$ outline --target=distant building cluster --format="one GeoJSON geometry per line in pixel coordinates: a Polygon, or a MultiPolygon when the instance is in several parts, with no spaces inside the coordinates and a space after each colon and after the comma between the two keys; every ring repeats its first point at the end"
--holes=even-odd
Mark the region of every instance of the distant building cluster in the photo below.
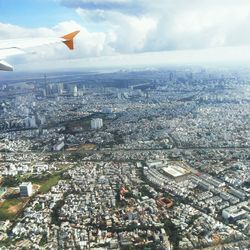
{"type": "Polygon", "coordinates": [[[6,250],[13,249],[160,249],[172,250],[203,249],[241,250],[250,249],[250,181],[249,177],[250,165],[249,159],[250,133],[249,121],[250,85],[250,71],[246,68],[236,71],[232,69],[202,69],[198,67],[177,67],[169,69],[150,69],[138,71],[130,70],[116,72],[83,74],[77,73],[25,80],[13,80],[0,83],[0,249],[6,250]]]}

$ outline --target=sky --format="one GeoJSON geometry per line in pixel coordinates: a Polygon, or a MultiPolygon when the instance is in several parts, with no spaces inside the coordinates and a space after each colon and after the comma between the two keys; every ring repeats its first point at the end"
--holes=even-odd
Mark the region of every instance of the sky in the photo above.
{"type": "Polygon", "coordinates": [[[58,37],[75,30],[81,30],[76,39],[75,51],[68,51],[65,46],[59,44],[37,48],[36,54],[19,55],[6,60],[15,65],[17,70],[27,70],[68,68],[101,67],[168,64],[214,62],[250,62],[250,0],[244,0],[106,0],[0,0],[0,41],[6,39],[16,39],[32,37],[58,37]]]}

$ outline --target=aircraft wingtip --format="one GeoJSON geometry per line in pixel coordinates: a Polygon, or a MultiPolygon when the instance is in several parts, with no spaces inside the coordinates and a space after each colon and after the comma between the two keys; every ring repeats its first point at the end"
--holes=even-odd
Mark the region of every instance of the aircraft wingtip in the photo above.
{"type": "Polygon", "coordinates": [[[62,38],[65,39],[63,42],[70,50],[73,50],[74,48],[74,42],[73,40],[76,35],[81,31],[79,30],[72,32],[63,36],[62,38]]]}
{"type": "Polygon", "coordinates": [[[75,31],[70,33],[63,36],[62,38],[64,38],[66,40],[72,40],[80,31],[81,30],[77,30],[75,31]]]}

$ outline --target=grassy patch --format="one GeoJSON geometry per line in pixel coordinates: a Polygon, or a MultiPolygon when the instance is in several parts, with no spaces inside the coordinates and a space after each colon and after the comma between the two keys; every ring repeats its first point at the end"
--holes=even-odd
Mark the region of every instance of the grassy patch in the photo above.
{"type": "Polygon", "coordinates": [[[0,220],[13,219],[14,219],[16,215],[20,212],[27,200],[28,199],[20,199],[14,198],[16,199],[8,199],[1,203],[0,204],[0,220]]]}
{"type": "Polygon", "coordinates": [[[50,190],[52,186],[56,185],[60,179],[60,175],[58,174],[59,175],[54,175],[50,177],[47,178],[49,179],[46,179],[36,184],[39,184],[40,186],[39,192],[45,194],[43,193],[47,193],[50,190]]]}

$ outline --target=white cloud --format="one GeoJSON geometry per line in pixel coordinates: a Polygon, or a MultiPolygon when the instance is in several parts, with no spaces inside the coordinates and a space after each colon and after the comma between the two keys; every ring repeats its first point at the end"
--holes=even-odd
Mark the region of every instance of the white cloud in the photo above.
{"type": "Polygon", "coordinates": [[[122,13],[114,11],[109,11],[97,10],[99,9],[93,11],[80,9],[78,8],[76,11],[81,17],[90,21],[98,22],[98,25],[101,21],[101,25],[105,26],[109,30],[109,34],[112,34],[112,39],[109,40],[108,43],[116,52],[121,52],[125,53],[138,52],[144,51],[144,47],[147,40],[150,34],[156,27],[157,23],[155,19],[148,17],[144,16],[140,17],[130,15],[126,15],[122,13]]]}
{"type": "MultiPolygon", "coordinates": [[[[123,47],[121,51],[139,51],[150,51],[184,49],[207,48],[217,46],[241,45],[250,43],[250,30],[249,26],[250,20],[250,2],[247,0],[222,0],[218,1],[214,0],[194,0],[190,1],[184,0],[159,0],[155,1],[149,0],[107,0],[79,0],[75,1],[67,0],[63,0],[62,3],[69,7],[77,7],[77,13],[90,22],[99,22],[98,24],[102,29],[103,23],[108,24],[111,31],[115,31],[121,39],[130,34],[140,45],[136,46],[135,42],[132,50],[130,42],[122,43],[123,47]],[[139,39],[143,31],[143,27],[149,24],[141,21],[150,20],[151,25],[147,32],[146,39],[139,39]],[[116,13],[116,18],[109,13],[116,13]],[[132,35],[138,33],[138,38],[132,35]],[[142,23],[139,26],[138,22],[142,23]]],[[[117,41],[121,42],[118,37],[117,41]]]]}
{"type": "Polygon", "coordinates": [[[116,50],[120,52],[140,52],[144,51],[145,44],[151,32],[155,29],[156,25],[156,21],[151,18],[145,17],[138,18],[138,17],[125,16],[114,14],[112,18],[117,25],[114,28],[117,38],[114,44],[113,45],[116,50]]]}
{"type": "MultiPolygon", "coordinates": [[[[62,22],[55,26],[50,28],[45,28],[29,29],[9,24],[0,23],[1,39],[47,36],[60,36],[68,32],[80,29],[81,31],[76,40],[76,50],[72,52],[67,50],[63,45],[47,46],[39,50],[37,55],[21,56],[13,60],[26,61],[40,60],[42,61],[78,58],[99,57],[113,56],[125,53],[157,52],[167,50],[192,50],[193,55],[195,50],[200,49],[212,48],[222,46],[240,46],[250,44],[250,0],[194,0],[190,1],[184,0],[62,0],[61,4],[68,7],[74,8],[76,12],[81,18],[83,22],[68,21],[62,22]],[[96,27],[92,30],[91,31],[91,27],[96,27]]],[[[224,54],[220,52],[220,57],[224,54]]],[[[149,61],[151,57],[147,57],[149,61]]],[[[213,52],[216,61],[216,56],[213,52]]]]}
{"type": "Polygon", "coordinates": [[[166,0],[166,6],[164,9],[164,2],[159,6],[155,6],[153,15],[157,15],[159,18],[158,26],[154,33],[153,32],[147,47],[148,50],[188,49],[209,48],[207,47],[221,46],[240,45],[250,43],[250,36],[247,32],[245,35],[239,34],[239,29],[244,26],[246,33],[248,30],[247,25],[250,20],[250,2],[238,0],[238,1],[223,0],[217,1],[211,0],[207,1],[203,0],[199,1],[195,0],[191,2],[189,1],[177,1],[177,4],[168,5],[166,0]],[[236,38],[237,42],[233,43],[230,38],[232,35],[236,38]]]}

